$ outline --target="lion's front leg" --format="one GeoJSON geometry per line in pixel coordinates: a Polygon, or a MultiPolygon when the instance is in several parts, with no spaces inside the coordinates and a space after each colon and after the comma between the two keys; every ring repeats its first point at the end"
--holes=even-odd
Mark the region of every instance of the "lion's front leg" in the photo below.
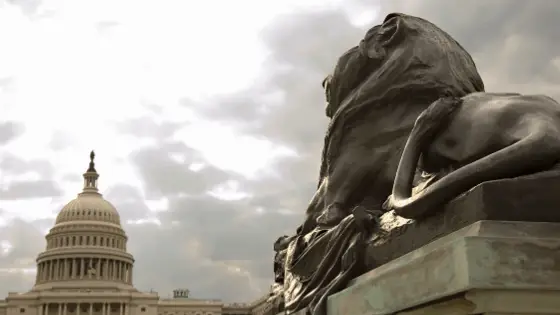
{"type": "Polygon", "coordinates": [[[367,152],[362,151],[358,152],[347,147],[347,151],[338,158],[337,162],[327,180],[326,191],[324,198],[325,207],[323,212],[317,219],[317,223],[324,226],[332,226],[336,225],[351,213],[352,208],[358,203],[351,199],[360,199],[360,197],[356,197],[356,193],[361,187],[371,167],[367,152]]]}
{"type": "Polygon", "coordinates": [[[346,211],[344,210],[342,204],[334,203],[329,205],[317,219],[316,221],[318,225],[325,227],[332,227],[336,225],[344,219],[347,215],[346,211]]]}
{"type": "Polygon", "coordinates": [[[314,195],[310,201],[306,210],[306,214],[304,223],[297,229],[297,235],[305,235],[316,227],[317,223],[317,218],[324,212],[325,204],[325,197],[327,186],[327,180],[328,179],[324,178],[318,188],[314,195]]]}

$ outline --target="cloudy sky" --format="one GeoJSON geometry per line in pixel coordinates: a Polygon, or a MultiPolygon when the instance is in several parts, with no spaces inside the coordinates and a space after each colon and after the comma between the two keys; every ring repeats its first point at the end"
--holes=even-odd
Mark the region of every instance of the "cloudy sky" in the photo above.
{"type": "Polygon", "coordinates": [[[560,28],[560,1],[486,0],[471,1],[431,0],[390,1],[358,0],[209,0],[203,1],[153,0],[0,0],[0,299],[10,291],[27,291],[34,283],[34,257],[45,248],[44,237],[61,207],[81,190],[81,175],[87,167],[89,150],[96,149],[101,191],[119,210],[130,240],[129,248],[135,257],[135,285],[142,290],[155,290],[165,297],[176,287],[189,288],[195,297],[245,302],[265,294],[272,279],[272,242],[280,235],[294,232],[316,183],[322,138],[327,123],[320,83],[343,51],[356,44],[367,29],[393,10],[425,17],[448,31],[472,53],[489,90],[543,93],[560,99],[560,40],[556,30],[560,28]]]}

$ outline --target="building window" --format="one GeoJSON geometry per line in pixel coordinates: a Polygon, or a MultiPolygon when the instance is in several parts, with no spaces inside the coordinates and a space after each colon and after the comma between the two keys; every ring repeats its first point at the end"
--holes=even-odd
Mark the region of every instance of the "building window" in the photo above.
{"type": "Polygon", "coordinates": [[[145,312],[146,310],[146,308],[145,307],[141,307],[141,312],[145,312]]]}
{"type": "Polygon", "coordinates": [[[19,309],[20,313],[25,313],[25,308],[21,308],[19,309]]]}

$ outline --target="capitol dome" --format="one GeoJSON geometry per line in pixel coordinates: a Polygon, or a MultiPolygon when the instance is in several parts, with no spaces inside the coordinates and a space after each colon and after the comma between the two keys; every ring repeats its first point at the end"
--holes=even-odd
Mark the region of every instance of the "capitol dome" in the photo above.
{"type": "Polygon", "coordinates": [[[83,174],[84,182],[83,190],[76,198],[65,205],[58,214],[54,225],[46,236],[47,245],[46,250],[38,255],[37,262],[38,269],[35,290],[47,290],[59,288],[86,288],[90,289],[97,287],[121,289],[132,289],[132,272],[134,260],[132,255],[127,252],[127,244],[128,238],[120,223],[120,217],[117,209],[98,192],[98,181],[99,175],[96,171],[94,161],[95,155],[93,150],[90,155],[90,162],[87,171],[83,174]]]}

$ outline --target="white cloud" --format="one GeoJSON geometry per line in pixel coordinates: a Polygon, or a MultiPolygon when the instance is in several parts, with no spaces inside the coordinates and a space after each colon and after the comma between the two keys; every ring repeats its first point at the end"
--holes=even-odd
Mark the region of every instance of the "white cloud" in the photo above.
{"type": "MultiPolygon", "coordinates": [[[[87,151],[97,149],[101,173],[113,175],[102,179],[103,185],[111,185],[114,181],[133,178],[133,171],[121,163],[131,151],[141,145],[140,141],[118,135],[113,123],[144,115],[163,120],[189,122],[189,126],[176,136],[178,140],[187,142],[203,152],[212,163],[250,175],[263,168],[269,159],[282,152],[265,142],[237,135],[227,128],[197,119],[177,103],[184,97],[195,100],[240,89],[255,78],[266,55],[258,41],[258,31],[274,16],[305,6],[326,5],[318,0],[277,2],[251,0],[231,1],[219,0],[199,2],[160,0],[108,1],[104,0],[76,1],[45,0],[31,17],[17,6],[4,3],[0,9],[0,41],[4,44],[0,54],[0,78],[13,78],[14,87],[0,94],[3,117],[23,121],[27,132],[16,142],[10,143],[7,149],[27,157],[39,157],[53,160],[59,173],[77,173],[85,167],[87,151]],[[162,106],[165,110],[158,117],[144,107],[145,102],[162,106]],[[58,152],[51,151],[49,145],[62,139],[68,144],[58,152]],[[224,156],[223,152],[233,152],[232,156],[224,156]]],[[[75,193],[77,187],[63,187],[75,193]]]]}

